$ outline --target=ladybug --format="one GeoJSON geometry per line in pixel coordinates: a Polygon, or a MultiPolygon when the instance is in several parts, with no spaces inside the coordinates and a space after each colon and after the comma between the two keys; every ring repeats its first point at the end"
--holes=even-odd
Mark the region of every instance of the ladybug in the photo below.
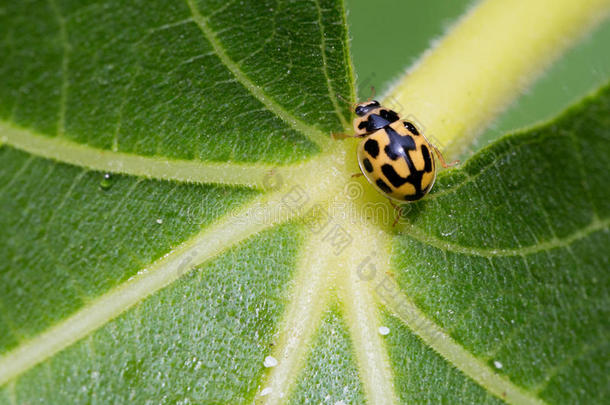
{"type": "Polygon", "coordinates": [[[364,175],[369,182],[381,193],[391,200],[402,202],[416,201],[422,198],[429,192],[433,185],[436,177],[436,168],[432,150],[436,153],[444,168],[450,166],[458,162],[447,165],[437,148],[432,145],[428,141],[412,123],[406,120],[401,120],[396,112],[382,106],[375,100],[370,100],[356,105],[355,110],[356,117],[353,122],[355,133],[352,137],[363,138],[358,148],[358,162],[362,173],[354,176],[364,175]]]}

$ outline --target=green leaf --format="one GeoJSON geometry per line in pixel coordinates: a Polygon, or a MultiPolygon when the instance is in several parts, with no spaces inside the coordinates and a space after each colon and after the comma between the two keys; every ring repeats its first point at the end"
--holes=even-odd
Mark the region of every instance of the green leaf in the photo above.
{"type": "Polygon", "coordinates": [[[609,395],[607,382],[608,324],[608,181],[610,85],[545,125],[505,137],[481,151],[459,167],[440,174],[432,194],[413,206],[397,227],[392,229],[394,210],[363,179],[354,179],[356,140],[334,141],[329,133],[350,131],[350,106],[339,98],[355,99],[344,6],[339,0],[230,2],[189,0],[179,3],[52,0],[2,3],[0,9],[0,202],[4,208],[0,229],[0,404],[31,403],[357,403],[602,402],[609,395]]]}
{"type": "Polygon", "coordinates": [[[306,361],[306,365],[302,371],[289,403],[297,404],[326,402],[331,403],[342,401],[346,403],[361,403],[365,401],[363,389],[359,377],[355,359],[353,355],[353,347],[346,324],[341,318],[340,310],[332,306],[320,324],[310,353],[306,361]],[[317,388],[312,391],[312,386],[317,388]]]}
{"type": "MultiPolygon", "coordinates": [[[[462,14],[473,8],[470,0],[429,0],[425,2],[410,0],[398,2],[391,0],[378,0],[374,2],[359,2],[355,0],[347,0],[349,10],[348,19],[352,39],[351,49],[357,74],[357,89],[361,98],[369,97],[371,85],[376,86],[378,94],[385,94],[409,66],[415,64],[425,51],[436,44],[438,40],[455,22],[462,14]],[[399,32],[406,19],[409,25],[408,40],[399,32]],[[391,9],[392,13],[378,13],[379,9],[391,9]],[[383,46],[379,46],[379,38],[383,38],[383,46]]],[[[569,106],[606,83],[610,74],[610,53],[605,51],[610,40],[610,24],[605,23],[591,32],[579,43],[559,57],[516,103],[512,104],[491,126],[485,130],[468,149],[469,155],[506,133],[533,125],[542,120],[549,120],[569,106]]]]}
{"type": "Polygon", "coordinates": [[[348,116],[348,105],[338,105],[336,93],[350,98],[348,63],[344,27],[335,23],[341,20],[341,8],[334,4],[317,6],[314,2],[291,8],[285,3],[260,2],[244,7],[241,3],[198,2],[194,1],[152,4],[142,1],[125,5],[121,2],[90,3],[59,1],[5,4],[1,22],[5,39],[2,43],[2,75],[4,84],[0,90],[0,113],[10,124],[35,130],[37,134],[51,136],[101,149],[186,160],[250,162],[260,161],[284,163],[307,157],[319,149],[310,140],[324,144],[329,132],[341,129],[348,116]]]}
{"type": "MultiPolygon", "coordinates": [[[[532,394],[550,402],[602,402],[609,393],[603,364],[599,361],[608,348],[608,288],[610,281],[607,270],[608,258],[610,197],[606,172],[609,165],[610,119],[607,112],[610,107],[610,86],[549,124],[504,138],[474,156],[461,168],[441,177],[435,193],[413,207],[404,233],[396,237],[394,263],[398,283],[403,293],[435,323],[475,357],[532,394]]],[[[436,350],[451,350],[438,340],[436,350]]],[[[413,339],[406,336],[399,346],[413,339]]]]}

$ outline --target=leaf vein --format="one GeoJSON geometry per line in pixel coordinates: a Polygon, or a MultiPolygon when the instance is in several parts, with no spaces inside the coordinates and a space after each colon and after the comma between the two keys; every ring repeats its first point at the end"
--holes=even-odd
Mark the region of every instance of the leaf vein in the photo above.
{"type": "Polygon", "coordinates": [[[330,137],[314,127],[306,124],[298,119],[265,93],[260,87],[254,83],[228,55],[223,46],[217,38],[215,32],[209,27],[207,18],[202,15],[198,9],[194,0],[184,0],[186,1],[195,22],[208,42],[209,42],[219,58],[227,68],[238,80],[247,91],[276,115],[292,128],[306,136],[313,142],[322,147],[329,145],[331,141],[330,137]]]}
{"type": "Polygon", "coordinates": [[[533,387],[533,391],[537,393],[541,393],[551,382],[555,376],[557,376],[560,372],[569,367],[577,360],[586,356],[590,353],[604,346],[608,345],[607,339],[601,338],[599,344],[591,344],[585,343],[577,352],[572,354],[559,364],[551,368],[542,382],[537,385],[533,387]]]}
{"type": "Polygon", "coordinates": [[[308,167],[314,167],[317,162],[327,159],[323,154],[306,162],[282,166],[265,163],[215,162],[194,160],[194,161],[171,159],[155,156],[141,156],[129,153],[98,149],[63,138],[50,138],[0,120],[0,140],[5,144],[37,156],[98,171],[117,173],[161,180],[173,180],[183,182],[211,184],[221,184],[250,187],[260,189],[266,189],[265,182],[272,170],[277,170],[285,180],[291,179],[300,174],[305,173],[308,167]]]}
{"type": "Polygon", "coordinates": [[[500,376],[487,365],[454,340],[438,325],[431,320],[404,294],[396,294],[402,296],[398,299],[403,303],[401,311],[397,311],[390,305],[383,303],[390,312],[404,323],[430,347],[443,357],[446,361],[454,366],[485,389],[498,397],[511,403],[532,404],[545,404],[532,393],[514,384],[504,376],[500,376]]]}
{"type": "Polygon", "coordinates": [[[287,395],[292,391],[306,357],[306,353],[316,329],[321,321],[323,312],[328,307],[329,287],[332,283],[332,272],[336,267],[332,260],[331,253],[319,239],[309,234],[302,251],[301,258],[298,266],[293,297],[285,313],[285,318],[280,324],[278,344],[274,349],[274,357],[279,360],[279,365],[271,369],[263,386],[271,388],[271,394],[265,397],[265,404],[269,405],[281,403],[281,398],[287,395]]]}
{"type": "Polygon", "coordinates": [[[341,112],[338,103],[338,98],[331,81],[328,71],[328,66],[326,52],[326,45],[325,30],[323,20],[322,10],[319,3],[319,0],[315,0],[315,3],[318,15],[318,23],[320,27],[320,50],[322,59],[323,71],[325,78],[330,100],[337,116],[341,122],[344,128],[349,128],[349,124],[344,116],[341,112]]]}
{"type": "Polygon", "coordinates": [[[7,181],[5,185],[0,189],[0,193],[2,193],[10,187],[11,187],[14,182],[21,177],[21,176],[27,169],[30,166],[34,159],[34,156],[29,156],[24,162],[19,169],[14,172],[11,177],[9,181],[7,181]]]}
{"type": "MultiPolygon", "coordinates": [[[[91,301],[83,308],[69,316],[64,320],[0,357],[0,386],[17,378],[26,371],[92,333],[151,295],[174,282],[200,264],[220,254],[238,243],[271,227],[304,214],[301,210],[287,208],[284,202],[286,189],[269,194],[259,195],[237,213],[232,212],[219,219],[185,242],[151,264],[132,278],[91,301]],[[260,219],[260,212],[265,212],[265,219],[260,219]]],[[[316,174],[306,170],[309,175],[305,181],[312,186],[307,187],[310,200],[315,201],[339,191],[336,184],[330,180],[321,183],[316,174]]],[[[317,163],[329,166],[339,158],[321,155],[330,160],[317,163]]],[[[286,187],[292,186],[286,178],[286,187]]]]}
{"type": "Polygon", "coordinates": [[[520,256],[529,255],[558,248],[564,248],[592,233],[607,229],[610,223],[610,218],[604,219],[595,219],[588,225],[563,238],[555,238],[542,242],[527,246],[516,248],[498,248],[496,249],[475,247],[462,245],[444,240],[436,236],[424,234],[426,233],[412,224],[408,228],[409,232],[404,235],[431,247],[456,253],[475,256],[488,257],[520,256]]]}

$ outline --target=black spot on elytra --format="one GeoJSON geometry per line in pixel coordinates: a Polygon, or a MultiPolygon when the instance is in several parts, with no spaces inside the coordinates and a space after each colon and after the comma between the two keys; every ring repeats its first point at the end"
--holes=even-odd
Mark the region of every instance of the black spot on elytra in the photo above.
{"type": "Polygon", "coordinates": [[[423,192],[417,192],[414,194],[408,194],[404,196],[404,200],[407,201],[415,201],[420,199],[426,194],[423,192]]]}
{"type": "Polygon", "coordinates": [[[392,165],[388,164],[384,164],[381,168],[382,172],[387,179],[395,188],[399,188],[401,186],[405,183],[406,183],[407,179],[405,178],[400,177],[392,165]]]}
{"type": "Polygon", "coordinates": [[[369,159],[364,157],[363,164],[367,172],[373,172],[373,168],[371,163],[369,159]]]}
{"type": "Polygon", "coordinates": [[[392,190],[382,179],[377,179],[376,182],[377,186],[384,192],[389,194],[390,192],[391,194],[392,190]]]}
{"type": "Polygon", "coordinates": [[[432,169],[432,162],[429,150],[426,145],[421,145],[421,148],[422,156],[424,160],[425,164],[424,171],[429,173],[432,169]]]}
{"type": "Polygon", "coordinates": [[[399,118],[398,114],[394,111],[393,110],[381,109],[379,113],[380,116],[385,119],[392,123],[398,120],[399,118]]]}
{"type": "Polygon", "coordinates": [[[361,121],[358,126],[359,129],[362,129],[367,127],[368,123],[368,121],[361,121]]]}
{"type": "Polygon", "coordinates": [[[404,122],[404,127],[414,135],[420,135],[419,131],[417,129],[411,122],[405,121],[404,122]]]}
{"type": "Polygon", "coordinates": [[[383,149],[386,153],[392,160],[396,160],[400,157],[408,156],[407,151],[409,150],[413,150],[417,147],[414,141],[411,136],[403,136],[397,133],[394,129],[390,127],[386,127],[385,130],[389,137],[390,141],[388,145],[383,149]]]}
{"type": "Polygon", "coordinates": [[[420,171],[417,170],[408,151],[416,149],[416,145],[413,139],[410,135],[402,135],[398,133],[391,127],[386,127],[385,130],[389,138],[390,142],[384,149],[385,153],[393,160],[404,159],[409,169],[409,174],[406,178],[400,177],[391,164],[386,164],[382,166],[382,172],[387,179],[396,189],[406,183],[412,184],[415,189],[415,194],[404,196],[405,201],[413,201],[421,199],[429,189],[429,186],[422,190],[422,181],[424,173],[432,171],[432,160],[428,148],[423,144],[421,151],[425,164],[424,170],[420,171]]]}
{"type": "Polygon", "coordinates": [[[369,139],[365,142],[364,147],[365,151],[366,151],[374,158],[378,157],[379,151],[379,145],[377,141],[373,139],[369,139]]]}

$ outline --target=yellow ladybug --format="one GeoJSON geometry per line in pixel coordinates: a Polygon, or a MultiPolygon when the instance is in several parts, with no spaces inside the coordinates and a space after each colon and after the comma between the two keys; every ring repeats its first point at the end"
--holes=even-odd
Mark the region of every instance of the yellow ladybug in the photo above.
{"type": "Polygon", "coordinates": [[[397,113],[380,105],[378,101],[373,100],[357,104],[354,110],[357,116],[354,120],[355,137],[363,138],[358,148],[358,162],[362,173],[367,179],[378,191],[392,200],[403,202],[419,200],[429,192],[434,183],[436,175],[435,161],[432,155],[433,149],[444,167],[448,167],[438,149],[431,145],[411,122],[404,120],[400,120],[397,113]]]}

